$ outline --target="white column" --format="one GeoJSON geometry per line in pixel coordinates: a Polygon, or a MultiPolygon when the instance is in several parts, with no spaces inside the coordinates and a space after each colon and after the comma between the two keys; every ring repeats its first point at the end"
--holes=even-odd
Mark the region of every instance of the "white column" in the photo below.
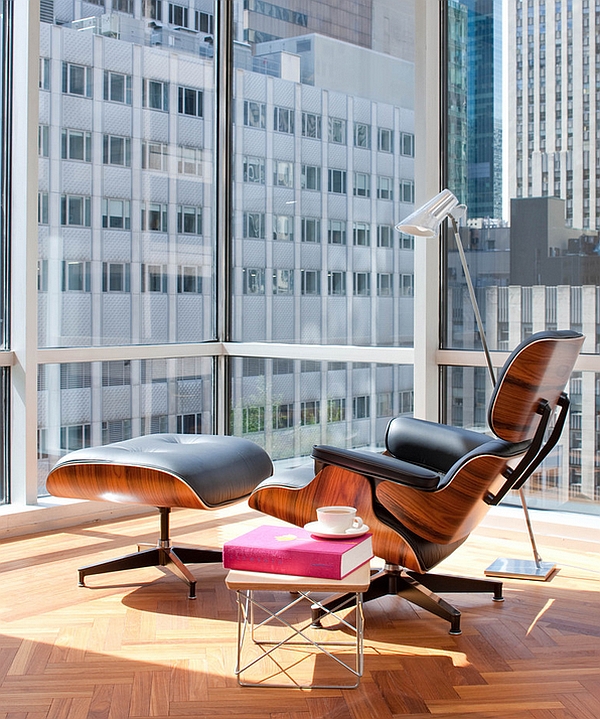
{"type": "MultiPolygon", "coordinates": [[[[416,208],[440,191],[440,134],[439,119],[440,113],[439,92],[439,3],[435,0],[420,0],[415,7],[415,127],[419,129],[415,134],[415,200],[416,208]]],[[[428,239],[416,238],[414,257],[415,274],[414,327],[414,415],[419,418],[438,421],[439,383],[436,355],[439,345],[439,238],[428,239]]]]}
{"type": "Polygon", "coordinates": [[[37,136],[39,112],[38,68],[39,64],[39,0],[22,0],[13,4],[14,45],[19,59],[13,65],[12,188],[11,208],[12,226],[11,257],[11,283],[13,292],[11,306],[11,346],[15,354],[15,363],[12,369],[11,469],[12,489],[11,500],[13,504],[35,504],[37,499],[37,263],[38,256],[37,235],[37,201],[38,179],[37,136]]]}

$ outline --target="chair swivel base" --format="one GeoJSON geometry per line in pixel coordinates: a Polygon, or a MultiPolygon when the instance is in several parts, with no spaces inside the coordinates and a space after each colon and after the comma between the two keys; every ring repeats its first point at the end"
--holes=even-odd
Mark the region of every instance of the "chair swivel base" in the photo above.
{"type": "Polygon", "coordinates": [[[78,570],[79,580],[79,586],[85,586],[84,580],[86,576],[153,566],[162,566],[168,569],[188,585],[189,590],[188,599],[196,599],[196,580],[189,570],[184,564],[189,563],[218,563],[222,561],[222,552],[218,550],[202,549],[166,546],[158,546],[151,549],[148,549],[103,562],[83,567],[78,570]]]}
{"type": "MultiPolygon", "coordinates": [[[[390,595],[396,595],[450,622],[449,634],[454,635],[461,635],[460,621],[461,615],[460,611],[440,597],[434,592],[463,593],[492,591],[494,601],[505,601],[502,592],[502,582],[491,580],[482,580],[463,577],[425,573],[421,574],[395,565],[386,564],[384,568],[372,576],[369,589],[362,595],[364,602],[390,595]]],[[[340,597],[336,596],[321,604],[326,607],[339,603],[340,597]]],[[[312,618],[316,625],[322,613],[315,607],[312,618]]],[[[348,594],[346,603],[351,604],[354,596],[348,594]]]]}

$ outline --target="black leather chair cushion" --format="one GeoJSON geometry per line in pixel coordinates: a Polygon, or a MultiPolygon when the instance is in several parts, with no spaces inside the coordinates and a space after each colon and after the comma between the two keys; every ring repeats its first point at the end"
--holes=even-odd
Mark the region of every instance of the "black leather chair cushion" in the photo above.
{"type": "Polygon", "coordinates": [[[249,495],[258,483],[272,474],[273,466],[268,454],[256,444],[246,439],[228,436],[179,434],[151,434],[107,445],[87,448],[71,452],[57,462],[57,467],[71,463],[105,464],[142,467],[164,471],[178,477],[194,491],[207,506],[214,507],[231,502],[249,495]]]}
{"type": "Polygon", "coordinates": [[[338,448],[329,446],[318,445],[313,447],[312,456],[316,461],[328,465],[335,465],[357,473],[384,480],[388,480],[415,487],[424,490],[432,490],[437,488],[442,477],[440,473],[405,462],[396,458],[373,452],[338,448]]]}
{"type": "Polygon", "coordinates": [[[386,433],[385,442],[387,450],[395,457],[400,457],[407,462],[431,469],[432,471],[445,473],[460,459],[473,450],[489,442],[492,438],[486,434],[407,417],[398,417],[390,421],[386,433]]]}

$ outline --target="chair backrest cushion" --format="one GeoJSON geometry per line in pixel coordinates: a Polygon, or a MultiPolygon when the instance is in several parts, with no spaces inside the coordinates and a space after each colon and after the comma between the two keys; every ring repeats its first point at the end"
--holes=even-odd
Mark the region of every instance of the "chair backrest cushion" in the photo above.
{"type": "Polygon", "coordinates": [[[584,336],[570,329],[561,331],[545,331],[534,334],[520,344],[511,354],[501,371],[495,386],[488,409],[488,420],[491,430],[500,438],[510,442],[520,442],[532,439],[540,419],[537,411],[540,401],[545,400],[554,409],[568,381],[584,340],[584,336]]]}

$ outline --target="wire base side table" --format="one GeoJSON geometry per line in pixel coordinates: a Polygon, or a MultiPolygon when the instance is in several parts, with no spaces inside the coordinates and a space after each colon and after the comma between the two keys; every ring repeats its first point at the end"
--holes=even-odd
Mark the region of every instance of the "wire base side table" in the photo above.
{"type": "Polygon", "coordinates": [[[226,587],[236,591],[238,614],[236,675],[240,686],[291,688],[315,688],[346,689],[358,687],[363,672],[364,654],[364,622],[362,593],[368,589],[370,576],[368,562],[341,580],[231,570],[226,579],[226,587]],[[346,597],[341,605],[328,609],[320,603],[329,602],[338,594],[346,597]],[[279,595],[286,592],[290,594],[288,601],[282,603],[279,595]],[[348,593],[354,593],[356,602],[348,603],[348,593]],[[314,609],[320,617],[319,623],[313,623],[314,609]],[[308,602],[308,620],[302,611],[308,602]]]}

